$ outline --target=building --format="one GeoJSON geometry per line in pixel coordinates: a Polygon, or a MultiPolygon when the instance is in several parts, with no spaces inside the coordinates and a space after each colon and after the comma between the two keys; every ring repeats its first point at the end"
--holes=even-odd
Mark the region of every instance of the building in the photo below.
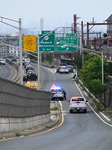
{"type": "MultiPolygon", "coordinates": [[[[112,25],[107,25],[107,34],[109,38],[112,37],[112,25]]],[[[107,23],[112,23],[112,14],[106,19],[107,23]]]]}

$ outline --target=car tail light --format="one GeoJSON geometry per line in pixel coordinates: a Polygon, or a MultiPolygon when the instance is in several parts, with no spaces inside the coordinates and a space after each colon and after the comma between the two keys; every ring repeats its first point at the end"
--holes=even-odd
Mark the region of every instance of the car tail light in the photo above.
{"type": "Polygon", "coordinates": [[[72,107],[72,104],[70,102],[70,107],[72,107]]]}
{"type": "Polygon", "coordinates": [[[86,107],[87,105],[85,102],[84,106],[86,107]]]}

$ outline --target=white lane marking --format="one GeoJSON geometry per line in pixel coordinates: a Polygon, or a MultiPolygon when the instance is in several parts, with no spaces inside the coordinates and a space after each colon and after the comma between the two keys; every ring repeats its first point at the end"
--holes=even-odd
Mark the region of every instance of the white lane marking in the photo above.
{"type": "Polygon", "coordinates": [[[88,104],[89,106],[97,116],[102,122],[111,127],[112,127],[112,125],[103,120],[95,111],[90,105],[88,102],[88,104]]]}
{"type": "MultiPolygon", "coordinates": [[[[112,125],[104,121],[95,111],[90,105],[88,102],[88,104],[89,106],[97,116],[97,118],[98,116],[100,120],[107,125],[111,127],[112,127],[112,125]]],[[[74,82],[76,86],[80,92],[82,96],[83,96],[83,95],[79,87],[76,83],[77,82],[74,82]]],[[[109,122],[111,120],[104,115],[104,114],[103,113],[99,112],[102,114],[103,114],[103,116],[105,116],[105,117],[109,122]]],[[[49,69],[47,70],[51,71],[54,75],[53,71],[52,71],[49,69]]],[[[59,100],[60,104],[61,106],[62,104],[59,100]]],[[[87,93],[86,92],[86,94],[87,94],[87,93]]]]}
{"type": "MultiPolygon", "coordinates": [[[[96,112],[91,106],[88,102],[88,104],[89,106],[96,115],[102,122],[111,127],[112,127],[112,125],[103,120],[96,112]]],[[[106,117],[106,116],[102,113],[100,111],[101,115],[103,114],[103,115],[107,120],[108,121],[112,121],[110,119],[106,117]]],[[[75,83],[81,94],[83,97],[83,95],[80,89],[76,83],[75,81],[75,83]]]]}
{"type": "Polygon", "coordinates": [[[53,84],[55,84],[56,80],[56,76],[55,75],[56,69],[51,69],[44,67],[45,68],[48,70],[53,74],[54,80],[53,84]]]}
{"type": "Polygon", "coordinates": [[[111,119],[110,119],[101,112],[100,113],[103,117],[109,121],[111,121],[111,119]]]}

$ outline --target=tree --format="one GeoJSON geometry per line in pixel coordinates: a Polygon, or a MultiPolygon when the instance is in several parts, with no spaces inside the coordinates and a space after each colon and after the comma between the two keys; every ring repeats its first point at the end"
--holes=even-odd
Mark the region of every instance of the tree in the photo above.
{"type": "Polygon", "coordinates": [[[91,80],[89,84],[89,89],[91,93],[92,91],[93,95],[94,95],[98,98],[100,98],[98,99],[102,101],[102,100],[104,92],[105,93],[107,85],[104,83],[102,84],[101,80],[97,79],[92,79],[94,80],[91,80]]]}
{"type": "MultiPolygon", "coordinates": [[[[102,58],[99,56],[93,56],[93,54],[88,54],[87,58],[85,62],[85,63],[84,67],[83,65],[80,71],[81,73],[81,78],[84,84],[90,91],[96,95],[99,95],[106,90],[106,84],[102,84],[102,58]]],[[[109,74],[109,65],[106,59],[104,59],[104,82],[108,81],[107,80],[107,78],[109,74]]]]}
{"type": "Polygon", "coordinates": [[[76,67],[77,65],[77,76],[79,76],[79,73],[82,66],[82,55],[81,57],[79,50],[78,52],[74,52],[74,58],[73,62],[75,65],[76,67]]]}

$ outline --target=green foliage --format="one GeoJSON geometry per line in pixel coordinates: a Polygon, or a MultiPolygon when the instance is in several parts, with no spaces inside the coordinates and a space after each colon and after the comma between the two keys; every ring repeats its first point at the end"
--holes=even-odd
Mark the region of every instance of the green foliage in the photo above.
{"type": "Polygon", "coordinates": [[[112,117],[112,109],[111,108],[107,108],[106,107],[105,112],[108,112],[112,117]]]}
{"type": "Polygon", "coordinates": [[[51,128],[51,126],[47,125],[44,126],[47,128],[51,128]]]}
{"type": "Polygon", "coordinates": [[[16,136],[27,136],[27,134],[22,133],[18,132],[14,134],[16,134],[16,136]]]}
{"type": "Polygon", "coordinates": [[[50,109],[51,110],[58,110],[58,108],[59,107],[55,106],[50,109]]]}
{"type": "Polygon", "coordinates": [[[77,69],[80,69],[82,66],[82,57],[79,52],[75,52],[74,54],[74,58],[73,62],[76,67],[77,65],[77,69]]]}
{"type": "MultiPolygon", "coordinates": [[[[85,61],[85,65],[81,68],[80,73],[81,71],[81,78],[86,86],[88,87],[90,82],[91,81],[95,79],[103,80],[102,79],[102,61],[100,56],[97,56],[93,58],[94,57],[89,55],[89,59],[85,61]]],[[[104,80],[106,80],[108,76],[109,72],[109,66],[108,62],[104,59],[104,80]]]]}
{"type": "Polygon", "coordinates": [[[91,46],[88,46],[84,45],[83,48],[91,49],[91,46]]]}
{"type": "Polygon", "coordinates": [[[30,53],[28,54],[30,59],[32,59],[36,61],[37,61],[38,57],[37,53],[32,52],[28,52],[30,53]]]}
{"type": "Polygon", "coordinates": [[[53,58],[53,53],[42,53],[42,61],[45,62],[49,62],[47,63],[52,64],[53,58]]]}
{"type": "MultiPolygon", "coordinates": [[[[99,56],[93,56],[93,54],[88,54],[86,58],[87,58],[85,62],[85,65],[81,68],[80,72],[81,74],[81,78],[84,84],[96,97],[101,98],[103,93],[104,93],[106,89],[106,84],[104,84],[106,83],[102,84],[102,58],[99,56]]],[[[105,58],[103,62],[104,68],[104,82],[106,82],[109,74],[109,65],[106,59],[105,58]]]]}
{"type": "Polygon", "coordinates": [[[98,98],[102,98],[103,93],[105,93],[106,88],[106,84],[105,83],[103,84],[102,85],[101,80],[97,79],[93,79],[95,80],[91,80],[89,84],[89,89],[93,94],[94,95],[98,98]]]}
{"type": "Polygon", "coordinates": [[[102,110],[101,105],[102,107],[102,103],[97,101],[94,99],[93,100],[93,101],[97,109],[97,110],[101,111],[102,110]]]}

